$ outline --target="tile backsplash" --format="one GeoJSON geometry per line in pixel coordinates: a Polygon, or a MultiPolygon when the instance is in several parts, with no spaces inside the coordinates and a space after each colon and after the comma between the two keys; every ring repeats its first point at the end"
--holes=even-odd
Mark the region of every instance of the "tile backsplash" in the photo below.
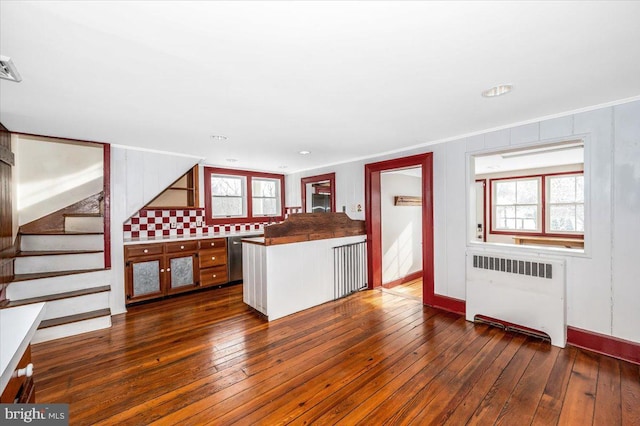
{"type": "Polygon", "coordinates": [[[257,223],[241,224],[206,225],[204,208],[198,209],[148,209],[140,210],[123,224],[124,239],[164,237],[190,235],[204,235],[218,233],[231,233],[253,231],[262,231],[264,226],[269,221],[257,223]]]}

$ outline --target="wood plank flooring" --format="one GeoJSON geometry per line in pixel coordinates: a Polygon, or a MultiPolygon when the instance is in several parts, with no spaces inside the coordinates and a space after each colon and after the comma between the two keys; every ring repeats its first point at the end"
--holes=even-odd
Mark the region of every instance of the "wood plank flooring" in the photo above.
{"type": "Polygon", "coordinates": [[[339,424],[344,425],[415,424],[482,425],[493,424],[516,425],[640,425],[640,366],[570,347],[562,350],[535,339],[468,322],[461,317],[422,306],[417,300],[378,290],[366,291],[267,324],[242,303],[242,286],[234,286],[130,308],[129,313],[113,317],[113,328],[32,346],[38,402],[69,403],[71,425],[216,425],[339,424]]]}

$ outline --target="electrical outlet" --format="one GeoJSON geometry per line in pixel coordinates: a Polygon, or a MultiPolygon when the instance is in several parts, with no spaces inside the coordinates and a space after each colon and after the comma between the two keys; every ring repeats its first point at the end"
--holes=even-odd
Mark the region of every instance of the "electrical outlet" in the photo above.
{"type": "Polygon", "coordinates": [[[199,220],[197,221],[196,222],[196,226],[198,227],[202,227],[203,225],[203,221],[199,220]]]}
{"type": "Polygon", "coordinates": [[[170,224],[170,228],[172,229],[176,229],[177,227],[177,223],[175,222],[171,222],[170,224]]]}

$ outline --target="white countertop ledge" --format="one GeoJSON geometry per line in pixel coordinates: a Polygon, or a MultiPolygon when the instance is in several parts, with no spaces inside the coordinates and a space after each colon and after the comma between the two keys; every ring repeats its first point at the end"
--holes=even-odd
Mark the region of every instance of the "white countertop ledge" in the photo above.
{"type": "Polygon", "coordinates": [[[264,235],[264,231],[260,230],[255,230],[253,231],[249,231],[223,232],[203,234],[192,234],[176,236],[162,236],[142,238],[132,238],[124,239],[124,245],[159,243],[177,241],[195,240],[216,238],[239,237],[264,235]]]}
{"type": "Polygon", "coordinates": [[[0,394],[4,391],[10,379],[26,349],[30,343],[37,329],[45,314],[45,303],[38,303],[4,309],[0,309],[0,394]]]}

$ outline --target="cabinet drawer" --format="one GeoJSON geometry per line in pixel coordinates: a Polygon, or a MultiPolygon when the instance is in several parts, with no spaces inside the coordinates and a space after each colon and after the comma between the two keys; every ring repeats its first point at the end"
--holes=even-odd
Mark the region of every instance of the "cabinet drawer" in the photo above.
{"type": "Polygon", "coordinates": [[[200,268],[206,268],[214,266],[226,265],[227,261],[227,254],[225,249],[212,249],[210,250],[201,250],[199,253],[199,262],[200,268]]]}
{"type": "Polygon", "coordinates": [[[139,245],[131,245],[125,246],[125,258],[141,256],[154,255],[163,253],[163,244],[141,244],[139,245]]]}
{"type": "Polygon", "coordinates": [[[224,248],[226,251],[226,238],[217,238],[213,239],[207,239],[199,240],[199,247],[201,250],[203,249],[220,248],[224,248]]]}
{"type": "Polygon", "coordinates": [[[200,270],[200,286],[207,286],[219,284],[224,284],[228,282],[227,275],[227,270],[226,265],[203,269],[200,270]]]}
{"type": "Polygon", "coordinates": [[[198,248],[198,241],[185,241],[183,242],[176,242],[166,243],[166,253],[174,253],[192,251],[196,251],[198,248]]]}

